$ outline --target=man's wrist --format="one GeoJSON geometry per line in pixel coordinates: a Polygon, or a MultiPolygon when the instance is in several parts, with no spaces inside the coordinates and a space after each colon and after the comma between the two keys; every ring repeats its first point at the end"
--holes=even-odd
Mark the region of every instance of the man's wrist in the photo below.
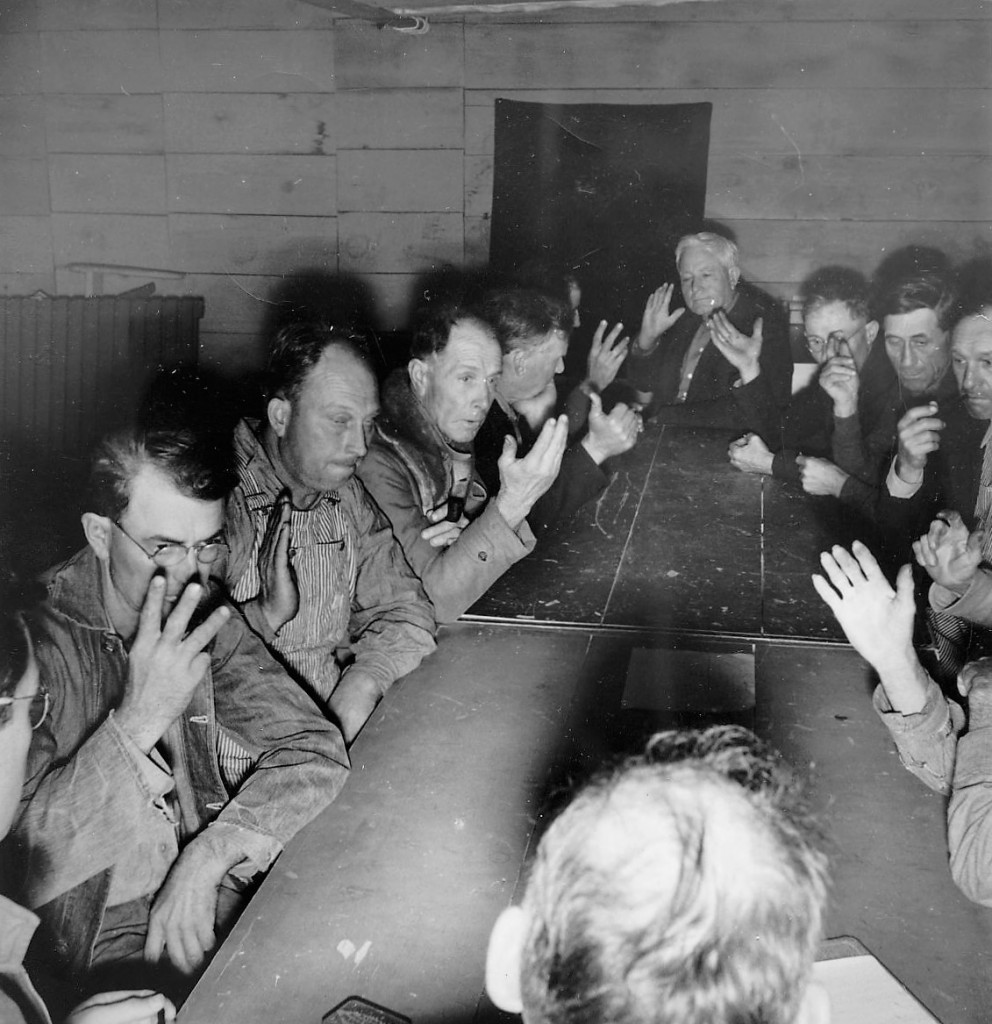
{"type": "Polygon", "coordinates": [[[507,494],[504,488],[501,488],[494,500],[496,509],[510,528],[515,531],[530,512],[531,505],[527,505],[514,498],[511,494],[507,494]]]}
{"type": "Polygon", "coordinates": [[[893,709],[903,715],[918,714],[925,706],[929,678],[910,645],[909,649],[873,664],[886,695],[893,709]]]}
{"type": "Polygon", "coordinates": [[[917,466],[910,463],[900,454],[896,457],[895,470],[896,476],[904,483],[914,485],[920,483],[924,474],[924,465],[917,466]]]}
{"type": "Polygon", "coordinates": [[[836,419],[847,419],[855,415],[857,411],[857,399],[834,399],[834,409],[833,414],[836,419]]]}
{"type": "Polygon", "coordinates": [[[760,374],[761,368],[759,363],[756,359],[753,363],[749,363],[739,369],[739,374],[742,385],[746,385],[757,379],[760,374]]]}
{"type": "Polygon", "coordinates": [[[610,453],[603,450],[590,433],[582,440],[581,445],[596,465],[600,465],[608,458],[610,453]]]}
{"type": "Polygon", "coordinates": [[[652,335],[647,333],[642,330],[638,335],[635,341],[635,348],[644,353],[652,351],[660,341],[661,335],[652,335]]]}

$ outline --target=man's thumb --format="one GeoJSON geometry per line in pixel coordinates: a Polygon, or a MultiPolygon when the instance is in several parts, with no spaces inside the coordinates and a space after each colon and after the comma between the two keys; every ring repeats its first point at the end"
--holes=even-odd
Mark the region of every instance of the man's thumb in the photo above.
{"type": "Polygon", "coordinates": [[[754,324],[752,335],[752,339],[759,341],[763,339],[763,318],[758,318],[754,324]]]}
{"type": "Polygon", "coordinates": [[[517,448],[517,443],[515,438],[511,435],[507,433],[504,437],[502,450],[499,461],[505,461],[514,458],[517,448]]]}
{"type": "Polygon", "coordinates": [[[590,390],[588,394],[590,405],[590,415],[601,415],[603,411],[602,402],[601,398],[598,392],[590,390]]]}

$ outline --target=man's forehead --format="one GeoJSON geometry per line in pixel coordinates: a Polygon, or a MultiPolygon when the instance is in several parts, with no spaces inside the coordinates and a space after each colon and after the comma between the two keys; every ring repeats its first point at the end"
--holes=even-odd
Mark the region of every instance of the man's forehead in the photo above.
{"type": "Polygon", "coordinates": [[[126,519],[130,529],[143,535],[179,539],[193,532],[199,535],[196,539],[203,539],[216,533],[223,525],[224,504],[222,500],[207,501],[185,494],[170,476],[151,463],[144,463],[129,483],[129,502],[119,518],[126,519]]]}
{"type": "Polygon", "coordinates": [[[464,365],[474,367],[494,367],[490,372],[498,372],[501,356],[500,348],[493,332],[482,324],[475,321],[462,320],[457,322],[452,326],[446,346],[436,357],[438,363],[447,366],[464,365]]]}
{"type": "Polygon", "coordinates": [[[325,350],[316,364],[311,368],[304,382],[302,394],[323,404],[344,404],[350,408],[371,406],[378,409],[378,390],[375,378],[366,364],[347,349],[332,346],[325,350]]]}
{"type": "Polygon", "coordinates": [[[884,331],[886,335],[912,336],[919,334],[931,335],[940,332],[936,310],[928,307],[924,307],[909,312],[896,314],[887,314],[884,318],[884,331]]]}
{"type": "Polygon", "coordinates": [[[963,319],[954,329],[951,348],[953,352],[960,354],[987,354],[992,351],[992,307],[988,307],[980,313],[963,319]]]}
{"type": "Polygon", "coordinates": [[[853,325],[860,325],[866,322],[866,317],[855,313],[844,300],[835,300],[830,302],[822,304],[811,309],[807,312],[804,318],[806,325],[847,322],[853,325]]]}

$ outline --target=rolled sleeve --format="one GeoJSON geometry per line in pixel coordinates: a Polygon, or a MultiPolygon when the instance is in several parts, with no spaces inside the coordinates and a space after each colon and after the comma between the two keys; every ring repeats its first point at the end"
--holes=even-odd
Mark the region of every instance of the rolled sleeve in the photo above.
{"type": "Polygon", "coordinates": [[[952,876],[959,887],[972,901],[992,906],[992,702],[989,695],[984,694],[979,698],[973,695],[969,710],[969,730],[958,742],[952,790],[948,810],[948,844],[952,876]]]}
{"type": "Polygon", "coordinates": [[[929,592],[929,603],[935,610],[947,612],[965,620],[983,626],[992,626],[992,572],[987,568],[981,566],[974,576],[965,593],[960,596],[946,588],[935,583],[931,585],[929,592]]]}
{"type": "Polygon", "coordinates": [[[905,715],[893,710],[881,686],[876,687],[873,697],[873,706],[895,741],[902,764],[930,788],[945,795],[950,791],[954,770],[958,737],[964,726],[964,713],[960,706],[948,700],[931,678],[928,682],[924,707],[917,713],[905,715]]]}
{"type": "Polygon", "coordinates": [[[903,499],[909,499],[915,496],[921,489],[923,480],[913,483],[908,483],[901,478],[896,471],[896,465],[897,459],[893,458],[886,476],[885,483],[888,494],[894,498],[903,499]]]}

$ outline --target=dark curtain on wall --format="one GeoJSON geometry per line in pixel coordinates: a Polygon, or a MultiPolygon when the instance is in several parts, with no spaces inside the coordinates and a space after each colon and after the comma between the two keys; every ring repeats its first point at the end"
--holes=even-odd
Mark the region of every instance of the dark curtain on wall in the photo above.
{"type": "Polygon", "coordinates": [[[633,330],[648,293],[666,280],[674,280],[673,244],[687,231],[699,230],[704,213],[711,107],[709,103],[667,105],[547,104],[497,99],[495,109],[495,156],[490,265],[495,272],[512,276],[538,264],[559,273],[570,271],[580,279],[584,305],[612,319],[621,318],[633,330]]]}

